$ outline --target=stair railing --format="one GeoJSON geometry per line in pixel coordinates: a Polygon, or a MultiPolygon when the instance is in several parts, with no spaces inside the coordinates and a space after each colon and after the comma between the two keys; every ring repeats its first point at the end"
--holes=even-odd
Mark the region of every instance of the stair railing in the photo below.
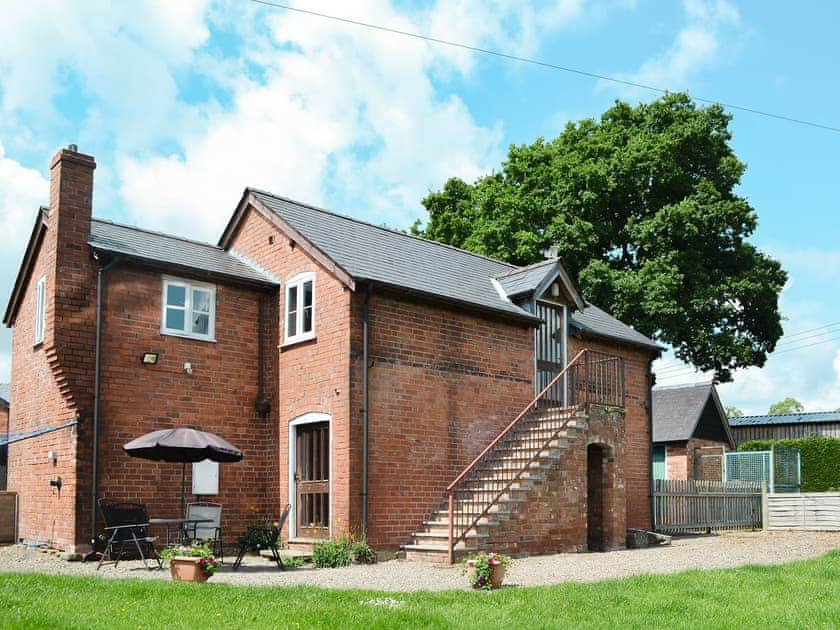
{"type": "Polygon", "coordinates": [[[569,408],[591,403],[618,406],[624,405],[624,368],[622,359],[584,349],[575,355],[551,381],[482,452],[464,469],[448,487],[448,554],[450,564],[454,562],[455,547],[474,529],[490,510],[566,427],[573,417],[569,408]],[[495,470],[493,478],[479,481],[470,476],[535,409],[565,409],[565,413],[544,419],[540,430],[528,432],[519,443],[534,453],[519,466],[495,470]],[[463,487],[463,483],[477,482],[484,487],[471,489],[463,487]]]}

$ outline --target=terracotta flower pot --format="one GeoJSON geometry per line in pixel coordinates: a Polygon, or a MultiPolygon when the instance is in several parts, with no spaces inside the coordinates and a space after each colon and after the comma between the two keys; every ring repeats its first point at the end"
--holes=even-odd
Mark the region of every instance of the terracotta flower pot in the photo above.
{"type": "Polygon", "coordinates": [[[200,558],[194,557],[181,557],[175,556],[170,561],[170,571],[173,580],[195,582],[205,582],[211,575],[199,565],[200,558]]]}
{"type": "MultiPolygon", "coordinates": [[[[493,569],[491,573],[491,589],[497,589],[501,587],[506,571],[506,566],[501,562],[490,560],[489,563],[493,569]]],[[[467,561],[467,572],[470,583],[473,584],[473,580],[476,572],[474,559],[467,561]]],[[[473,586],[477,589],[481,587],[478,586],[473,586]]]]}

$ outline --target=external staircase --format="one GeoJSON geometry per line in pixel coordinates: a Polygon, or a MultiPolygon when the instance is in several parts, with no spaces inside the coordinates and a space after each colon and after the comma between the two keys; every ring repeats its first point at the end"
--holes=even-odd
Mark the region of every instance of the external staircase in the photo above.
{"type": "Polygon", "coordinates": [[[452,563],[469,553],[492,549],[494,536],[503,531],[507,523],[516,518],[522,507],[541,490],[540,486],[547,481],[548,473],[585,432],[587,418],[586,405],[593,402],[623,406],[623,365],[620,359],[582,349],[566,367],[447,488],[447,498],[412,535],[410,543],[403,546],[407,559],[452,563]],[[563,407],[556,403],[564,399],[572,404],[563,407]]]}

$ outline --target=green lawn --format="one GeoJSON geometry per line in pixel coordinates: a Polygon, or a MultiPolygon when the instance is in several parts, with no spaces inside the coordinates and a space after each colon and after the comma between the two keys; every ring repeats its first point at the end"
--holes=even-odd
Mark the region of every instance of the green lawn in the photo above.
{"type": "Polygon", "coordinates": [[[167,582],[13,574],[0,574],[0,628],[182,628],[313,627],[362,628],[407,627],[457,628],[624,627],[739,627],[745,630],[756,627],[840,627],[840,549],[820,558],[776,567],[752,567],[720,571],[689,572],[671,576],[646,576],[589,584],[571,584],[539,588],[507,588],[493,593],[458,591],[435,593],[387,594],[369,591],[324,590],[313,588],[276,588],[238,587],[211,583],[198,585],[167,582]],[[370,600],[392,598],[399,602],[395,608],[371,605],[370,600]]]}

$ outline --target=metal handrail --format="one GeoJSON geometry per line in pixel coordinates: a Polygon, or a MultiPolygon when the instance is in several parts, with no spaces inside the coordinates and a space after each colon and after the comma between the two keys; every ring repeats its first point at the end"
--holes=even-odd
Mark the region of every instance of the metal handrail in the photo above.
{"type": "Polygon", "coordinates": [[[624,407],[624,384],[622,359],[584,349],[577,353],[551,381],[516,417],[455,479],[447,488],[448,496],[448,552],[450,564],[454,561],[455,546],[467,535],[533,463],[568,424],[572,418],[566,397],[565,380],[559,397],[550,400],[549,394],[558,392],[557,386],[567,377],[570,370],[579,368],[583,370],[582,388],[575,373],[571,407],[592,402],[624,407]],[[464,490],[457,488],[490,453],[495,451],[530,412],[537,408],[541,402],[551,402],[551,407],[566,407],[567,412],[559,426],[550,427],[550,436],[540,441],[531,441],[530,448],[535,451],[528,460],[515,471],[511,470],[511,479],[500,479],[497,487],[487,492],[486,500],[476,502],[482,510],[455,533],[455,507],[456,493],[464,490]],[[590,360],[590,356],[595,356],[595,361],[590,360]]]}

